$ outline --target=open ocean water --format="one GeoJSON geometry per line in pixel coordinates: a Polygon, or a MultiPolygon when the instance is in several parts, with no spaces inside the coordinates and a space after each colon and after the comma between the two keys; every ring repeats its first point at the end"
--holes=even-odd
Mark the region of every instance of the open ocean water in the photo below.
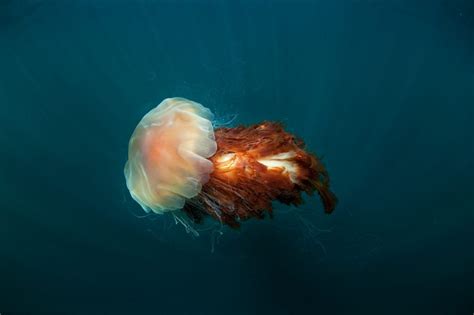
{"type": "Polygon", "coordinates": [[[0,0],[0,313],[139,314],[472,314],[474,310],[474,1],[468,0],[191,1],[119,0],[0,0]],[[268,120],[282,121],[288,130],[303,138],[310,150],[322,156],[340,203],[333,214],[325,216],[318,197],[307,198],[301,209],[276,204],[275,219],[245,221],[240,231],[210,230],[195,238],[168,216],[147,217],[129,195],[123,173],[129,138],[140,118],[165,97],[183,96],[208,106],[222,122],[234,117],[234,124],[248,124],[268,120]]]}

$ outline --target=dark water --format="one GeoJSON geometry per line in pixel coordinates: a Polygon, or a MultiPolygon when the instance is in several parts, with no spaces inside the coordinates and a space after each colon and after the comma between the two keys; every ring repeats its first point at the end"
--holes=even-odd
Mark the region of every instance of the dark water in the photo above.
{"type": "Polygon", "coordinates": [[[474,173],[473,169],[474,59],[474,1],[349,0],[294,2],[270,1],[77,1],[1,0],[0,11],[0,312],[130,313],[191,314],[471,314],[474,310],[474,173]],[[237,124],[280,119],[289,130],[304,138],[309,148],[322,155],[341,203],[331,216],[324,215],[318,198],[310,198],[300,210],[278,205],[274,220],[247,222],[239,232],[225,230],[222,236],[208,232],[195,239],[167,217],[138,218],[142,211],[127,193],[123,176],[129,136],[144,113],[170,95],[193,99],[212,109],[222,119],[237,113],[237,124]]]}

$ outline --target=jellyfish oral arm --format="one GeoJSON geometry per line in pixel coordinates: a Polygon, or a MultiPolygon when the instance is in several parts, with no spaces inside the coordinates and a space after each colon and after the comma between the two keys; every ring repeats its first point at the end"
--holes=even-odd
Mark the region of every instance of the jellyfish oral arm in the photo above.
{"type": "MultiPolygon", "coordinates": [[[[238,227],[240,221],[253,217],[263,218],[265,213],[272,214],[272,201],[277,200],[287,204],[300,205],[303,201],[301,193],[305,192],[309,194],[316,192],[320,195],[326,212],[330,213],[334,209],[336,198],[329,189],[329,181],[326,170],[316,156],[305,151],[303,142],[285,131],[279,123],[265,122],[260,124],[245,127],[227,128],[219,128],[215,130],[217,149],[216,154],[210,158],[214,166],[214,170],[210,175],[210,180],[203,188],[198,197],[207,214],[233,227],[238,227]]],[[[196,216],[196,212],[188,208],[186,210],[196,216]]]]}
{"type": "Polygon", "coordinates": [[[266,166],[270,170],[282,170],[283,174],[287,173],[292,183],[296,183],[299,181],[297,180],[298,174],[298,167],[295,163],[290,160],[295,157],[296,153],[292,151],[289,151],[266,157],[256,160],[260,163],[266,166]]]}

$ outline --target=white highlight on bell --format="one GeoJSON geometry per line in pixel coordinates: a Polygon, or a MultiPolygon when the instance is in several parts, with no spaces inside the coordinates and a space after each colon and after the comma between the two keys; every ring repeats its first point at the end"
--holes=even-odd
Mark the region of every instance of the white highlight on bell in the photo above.
{"type": "Polygon", "coordinates": [[[260,163],[264,165],[269,169],[283,169],[283,173],[288,173],[290,179],[293,183],[297,183],[298,166],[294,163],[288,160],[296,156],[296,154],[293,150],[288,152],[285,152],[274,155],[269,156],[256,160],[260,163]]]}

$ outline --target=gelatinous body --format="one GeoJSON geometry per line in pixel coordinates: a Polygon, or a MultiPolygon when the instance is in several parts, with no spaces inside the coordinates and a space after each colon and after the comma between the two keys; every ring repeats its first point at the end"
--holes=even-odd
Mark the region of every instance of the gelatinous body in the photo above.
{"type": "Polygon", "coordinates": [[[253,217],[262,219],[266,213],[272,214],[272,201],[279,201],[286,204],[298,205],[302,203],[302,192],[312,194],[316,192],[320,195],[326,213],[332,212],[336,203],[336,198],[329,188],[329,177],[320,160],[314,155],[306,151],[302,140],[285,131],[280,123],[266,122],[246,127],[220,128],[214,130],[211,122],[212,114],[208,109],[197,103],[181,98],[173,98],[165,100],[157,107],[144,116],[132,135],[129,145],[129,159],[125,167],[127,185],[133,198],[141,205],[144,210],[158,213],[182,211],[193,221],[199,224],[206,215],[232,227],[238,227],[240,222],[253,217]]]}
{"type": "Polygon", "coordinates": [[[132,196],[142,207],[145,211],[159,213],[181,209],[184,205],[187,199],[197,196],[201,190],[202,185],[208,181],[213,168],[212,162],[208,158],[215,154],[216,148],[213,127],[211,121],[213,115],[208,109],[197,103],[181,98],[170,98],[165,100],[144,116],[136,128],[129,142],[128,160],[125,167],[125,175],[128,188],[132,196]]]}

